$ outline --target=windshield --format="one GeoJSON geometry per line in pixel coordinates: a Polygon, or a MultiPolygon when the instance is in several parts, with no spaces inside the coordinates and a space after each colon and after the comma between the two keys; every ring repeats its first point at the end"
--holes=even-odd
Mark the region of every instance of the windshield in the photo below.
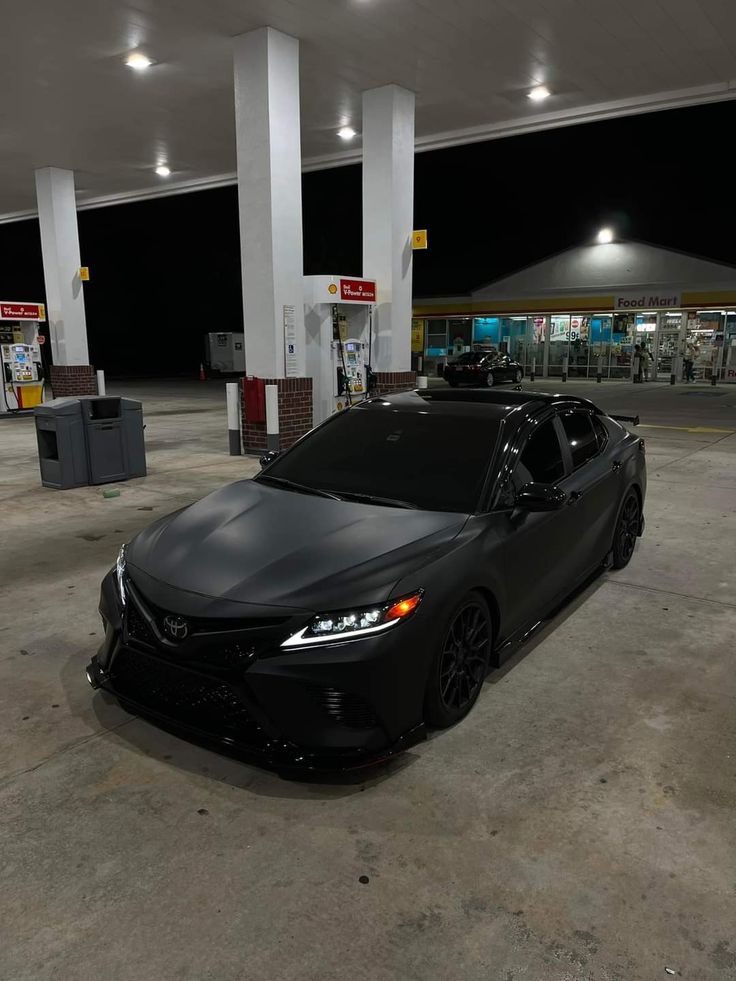
{"type": "Polygon", "coordinates": [[[475,510],[487,468],[497,440],[500,421],[486,414],[457,414],[430,410],[410,411],[377,406],[348,410],[318,429],[269,467],[263,479],[275,477],[338,495],[367,495],[424,509],[469,513],[475,510]]]}

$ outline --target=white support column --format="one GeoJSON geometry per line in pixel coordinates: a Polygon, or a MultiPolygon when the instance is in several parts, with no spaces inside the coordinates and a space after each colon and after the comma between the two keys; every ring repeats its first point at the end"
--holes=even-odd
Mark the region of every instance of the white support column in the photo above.
{"type": "MultiPolygon", "coordinates": [[[[362,138],[363,142],[363,274],[377,280],[378,302],[374,314],[373,367],[379,376],[384,373],[405,373],[410,384],[412,297],[412,245],[414,185],[414,132],[415,94],[393,84],[363,92],[362,138]]],[[[389,388],[395,380],[400,388],[401,379],[387,379],[389,388]]]]}
{"type": "Polygon", "coordinates": [[[299,87],[299,41],[271,28],[262,28],[235,38],[234,67],[238,190],[240,223],[246,370],[249,375],[265,378],[305,375],[305,356],[299,87]],[[289,342],[295,349],[285,358],[285,320],[288,320],[289,342]]]}
{"type": "Polygon", "coordinates": [[[83,291],[79,271],[81,265],[73,171],[50,167],[36,170],[35,175],[47,304],[47,312],[54,366],[88,366],[89,360],[83,291]]]}

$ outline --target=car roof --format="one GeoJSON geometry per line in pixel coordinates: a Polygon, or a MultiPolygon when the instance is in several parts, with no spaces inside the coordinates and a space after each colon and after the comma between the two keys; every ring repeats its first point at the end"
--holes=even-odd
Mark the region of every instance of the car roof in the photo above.
{"type": "Polygon", "coordinates": [[[441,413],[457,415],[476,415],[480,410],[496,418],[503,418],[521,407],[528,409],[523,415],[528,415],[547,406],[572,404],[598,412],[592,401],[566,394],[520,390],[443,388],[426,389],[376,396],[360,403],[360,407],[389,406],[406,411],[426,411],[429,405],[441,413]]]}

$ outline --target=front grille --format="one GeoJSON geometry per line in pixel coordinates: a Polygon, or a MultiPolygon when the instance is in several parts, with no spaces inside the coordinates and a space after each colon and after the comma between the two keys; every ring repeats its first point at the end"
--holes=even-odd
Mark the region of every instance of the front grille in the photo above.
{"type": "Polygon", "coordinates": [[[379,724],[376,715],[366,700],[360,695],[331,688],[313,688],[309,689],[312,698],[322,710],[335,721],[348,728],[363,729],[374,728],[379,724]]]}
{"type": "Polygon", "coordinates": [[[254,747],[265,746],[268,737],[253,719],[246,705],[235,688],[223,681],[211,679],[130,649],[121,649],[115,658],[111,667],[112,686],[118,696],[171,720],[217,736],[227,736],[254,747]]]}
{"type": "Polygon", "coordinates": [[[126,606],[126,625],[129,638],[142,642],[149,645],[154,645],[156,641],[145,619],[135,604],[129,600],[126,606]]]}

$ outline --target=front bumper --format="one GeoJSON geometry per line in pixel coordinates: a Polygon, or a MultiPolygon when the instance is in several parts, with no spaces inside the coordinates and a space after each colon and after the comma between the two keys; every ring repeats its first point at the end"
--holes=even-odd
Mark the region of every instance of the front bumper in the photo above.
{"type": "Polygon", "coordinates": [[[246,760],[279,770],[339,771],[373,764],[404,750],[426,737],[421,708],[430,648],[422,608],[408,622],[376,637],[282,653],[278,644],[295,629],[293,623],[253,629],[200,632],[187,644],[168,643],[157,628],[162,611],[151,606],[134,587],[130,588],[125,614],[120,608],[111,574],[102,583],[100,610],[106,629],[104,642],[86,670],[90,684],[115,696],[126,708],[174,732],[246,760]]]}

